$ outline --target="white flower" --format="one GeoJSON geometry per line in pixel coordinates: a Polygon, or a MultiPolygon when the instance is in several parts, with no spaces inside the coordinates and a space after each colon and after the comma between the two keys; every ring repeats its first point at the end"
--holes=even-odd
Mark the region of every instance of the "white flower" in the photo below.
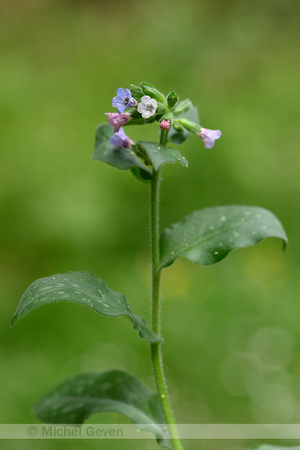
{"type": "Polygon", "coordinates": [[[138,104],[137,109],[139,113],[141,113],[143,118],[146,119],[154,115],[156,111],[157,107],[157,100],[153,99],[147,95],[146,95],[141,98],[141,102],[138,104]]]}

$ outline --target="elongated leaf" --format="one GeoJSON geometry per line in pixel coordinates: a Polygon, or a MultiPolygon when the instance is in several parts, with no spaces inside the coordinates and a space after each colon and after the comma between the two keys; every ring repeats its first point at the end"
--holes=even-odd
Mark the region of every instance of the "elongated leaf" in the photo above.
{"type": "Polygon", "coordinates": [[[109,141],[110,137],[114,134],[114,128],[107,124],[100,124],[97,129],[96,136],[95,144],[95,148],[93,158],[104,162],[110,165],[122,170],[126,170],[132,167],[137,167],[142,170],[150,174],[151,172],[139,159],[134,152],[134,151],[128,148],[115,148],[109,141]]]}
{"type": "MultiPolygon", "coordinates": [[[[181,131],[176,130],[173,125],[169,131],[168,135],[168,139],[169,141],[178,145],[182,144],[185,140],[189,138],[193,133],[190,133],[188,130],[184,129],[181,131]]],[[[192,107],[191,109],[175,118],[184,118],[193,122],[199,125],[198,110],[196,107],[192,107]]]]}
{"type": "Polygon", "coordinates": [[[221,260],[229,253],[236,248],[248,247],[254,245],[268,237],[276,237],[282,239],[286,245],[287,237],[281,224],[277,218],[269,211],[259,207],[239,206],[233,205],[227,206],[203,209],[192,213],[184,218],[179,222],[166,229],[162,234],[161,239],[161,258],[160,267],[163,268],[169,266],[179,257],[185,257],[201,265],[208,265],[216,263],[221,260]]]}
{"type": "Polygon", "coordinates": [[[133,324],[134,328],[138,331],[141,337],[146,339],[150,342],[159,342],[161,339],[147,327],[143,318],[132,313],[131,308],[124,295],[110,289],[108,287],[103,280],[99,279],[96,275],[86,272],[71,272],[64,274],[56,274],[52,276],[40,279],[31,284],[24,294],[19,304],[11,323],[12,326],[25,315],[37,307],[50,303],[58,301],[69,301],[81,304],[89,307],[100,314],[112,317],[125,316],[129,318],[133,324]]]}
{"type": "Polygon", "coordinates": [[[40,420],[48,423],[61,424],[81,424],[93,414],[100,412],[117,412],[126,416],[143,431],[153,432],[160,446],[171,449],[168,433],[163,425],[164,419],[157,394],[151,391],[133,376],[123,371],[117,370],[112,370],[101,373],[83,373],[66,380],[42,397],[35,406],[35,412],[40,420]]]}
{"type": "Polygon", "coordinates": [[[288,446],[290,447],[282,446],[277,446],[265,444],[261,444],[248,448],[248,450],[300,450],[300,446],[288,446]]]}
{"type": "Polygon", "coordinates": [[[168,163],[174,163],[178,161],[184,166],[188,167],[188,162],[185,157],[182,156],[180,152],[176,149],[169,147],[163,146],[153,142],[145,141],[137,141],[137,146],[140,151],[145,153],[149,158],[155,170],[158,170],[163,164],[168,163]]]}

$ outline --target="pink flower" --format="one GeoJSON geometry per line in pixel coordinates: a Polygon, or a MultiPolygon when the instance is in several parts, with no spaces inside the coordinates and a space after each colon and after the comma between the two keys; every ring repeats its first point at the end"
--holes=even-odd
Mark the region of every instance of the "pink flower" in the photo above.
{"type": "Polygon", "coordinates": [[[105,113],[108,117],[108,121],[110,126],[114,127],[114,132],[118,132],[120,128],[124,125],[131,119],[131,115],[128,113],[120,113],[122,114],[116,113],[105,113]]]}
{"type": "Polygon", "coordinates": [[[163,119],[160,123],[160,128],[163,130],[168,130],[170,127],[170,120],[163,119]]]}
{"type": "Polygon", "coordinates": [[[202,128],[200,132],[201,133],[197,133],[199,137],[203,140],[205,148],[208,149],[212,148],[214,146],[215,142],[215,140],[220,138],[222,134],[220,130],[213,130],[202,128]]]}

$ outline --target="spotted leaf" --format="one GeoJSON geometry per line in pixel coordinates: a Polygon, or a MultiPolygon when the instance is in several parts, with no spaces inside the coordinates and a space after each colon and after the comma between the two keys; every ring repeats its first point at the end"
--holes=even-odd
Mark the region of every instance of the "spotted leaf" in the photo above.
{"type": "Polygon", "coordinates": [[[237,248],[252,246],[269,237],[275,237],[283,240],[285,246],[287,243],[287,236],[279,220],[269,211],[259,207],[253,207],[230,205],[232,206],[215,207],[196,211],[185,217],[179,222],[164,230],[161,237],[160,246],[160,268],[169,267],[178,257],[185,257],[200,265],[209,265],[219,262],[233,250],[237,248]]]}
{"type": "Polygon", "coordinates": [[[101,412],[112,412],[124,414],[142,431],[152,432],[161,446],[172,450],[172,448],[159,401],[158,395],[150,390],[138,380],[130,374],[120,370],[112,370],[107,372],[97,373],[85,373],[76,375],[64,381],[42,397],[35,406],[34,410],[39,419],[47,423],[62,424],[83,424],[85,420],[93,414],[101,412]]]}
{"type": "Polygon", "coordinates": [[[170,147],[163,146],[159,144],[153,142],[145,141],[137,141],[137,145],[138,149],[148,157],[151,163],[155,170],[158,170],[163,164],[170,163],[174,163],[178,162],[182,165],[186,167],[188,166],[188,161],[177,149],[170,147]]]}
{"type": "Polygon", "coordinates": [[[147,327],[143,318],[132,313],[131,308],[124,295],[108,288],[105,282],[93,274],[86,272],[70,272],[65,274],[58,274],[48,277],[39,279],[30,285],[24,294],[19,304],[11,323],[12,326],[25,315],[37,307],[50,303],[58,301],[71,301],[86,306],[103,315],[113,317],[124,316],[130,319],[134,327],[139,333],[141,337],[146,339],[150,342],[159,342],[160,338],[147,327]]]}

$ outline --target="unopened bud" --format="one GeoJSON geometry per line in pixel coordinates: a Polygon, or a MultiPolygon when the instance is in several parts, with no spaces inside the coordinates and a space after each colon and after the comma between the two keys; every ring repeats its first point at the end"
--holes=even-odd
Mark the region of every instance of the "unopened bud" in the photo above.
{"type": "Polygon", "coordinates": [[[145,94],[156,100],[157,102],[162,104],[163,105],[167,104],[166,103],[166,100],[164,95],[160,92],[152,85],[148,83],[142,82],[141,81],[140,86],[144,93],[145,94]]]}
{"type": "Polygon", "coordinates": [[[171,122],[168,120],[165,119],[161,121],[160,124],[160,128],[163,130],[168,130],[170,128],[171,122]]]}

